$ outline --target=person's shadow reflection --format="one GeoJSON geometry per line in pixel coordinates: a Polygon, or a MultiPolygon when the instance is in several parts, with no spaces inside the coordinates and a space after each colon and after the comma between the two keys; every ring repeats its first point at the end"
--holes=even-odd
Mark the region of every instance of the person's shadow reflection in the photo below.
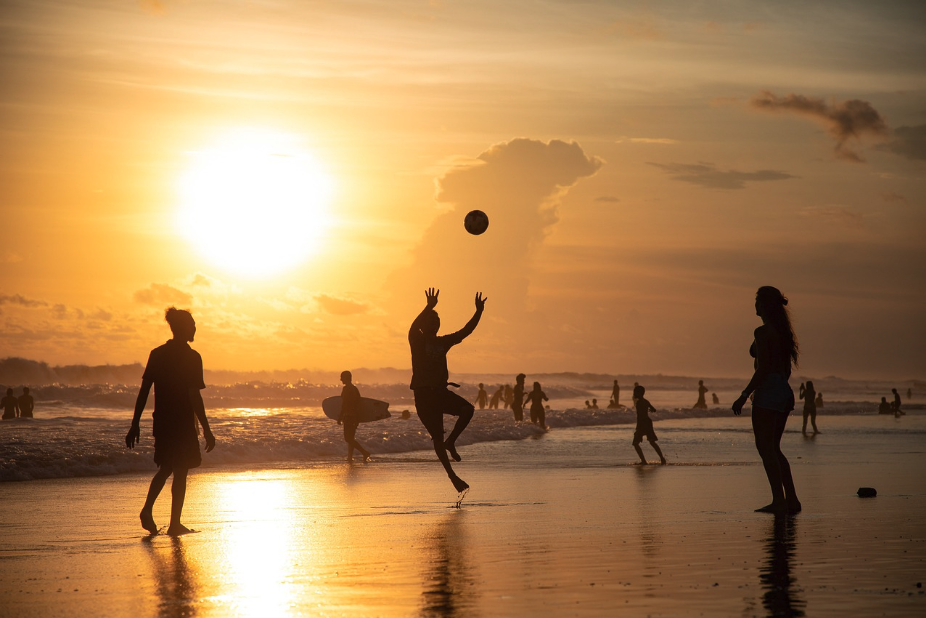
{"type": "Polygon", "coordinates": [[[766,564],[760,570],[760,583],[764,591],[762,602],[770,617],[801,617],[805,615],[806,602],[798,595],[799,589],[791,572],[791,565],[796,549],[796,518],[784,515],[775,515],[771,530],[765,544],[767,556],[766,564]]]}
{"type": "Polygon", "coordinates": [[[442,518],[439,523],[430,530],[425,546],[426,551],[421,616],[434,617],[458,617],[468,615],[474,607],[474,591],[475,585],[467,555],[464,520],[466,512],[461,510],[455,510],[442,518]]]}
{"type": "Polygon", "coordinates": [[[158,616],[165,618],[192,618],[199,614],[198,598],[198,585],[194,572],[190,567],[181,537],[170,537],[170,547],[157,546],[152,542],[155,536],[145,538],[145,545],[152,561],[156,591],[158,598],[158,616]]]}

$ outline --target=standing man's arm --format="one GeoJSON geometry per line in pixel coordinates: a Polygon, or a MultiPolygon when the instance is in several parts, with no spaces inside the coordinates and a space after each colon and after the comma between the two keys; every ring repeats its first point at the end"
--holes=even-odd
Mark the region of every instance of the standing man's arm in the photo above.
{"type": "Polygon", "coordinates": [[[134,415],[130,429],[125,438],[125,443],[128,448],[133,448],[135,444],[140,441],[140,419],[145,407],[150,390],[153,383],[151,380],[143,379],[136,401],[134,415]]]}
{"type": "Polygon", "coordinates": [[[205,450],[207,453],[212,451],[215,446],[215,438],[211,431],[205,411],[204,403],[199,389],[194,387],[189,389],[189,397],[195,413],[204,431],[204,437],[206,441],[206,446],[205,450]]]}

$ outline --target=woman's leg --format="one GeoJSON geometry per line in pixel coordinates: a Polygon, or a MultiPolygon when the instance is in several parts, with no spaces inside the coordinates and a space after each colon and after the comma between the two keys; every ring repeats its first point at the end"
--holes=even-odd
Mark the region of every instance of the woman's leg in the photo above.
{"type": "Polygon", "coordinates": [[[797,497],[789,461],[782,452],[780,447],[780,443],[788,418],[788,414],[784,413],[776,412],[772,414],[775,425],[775,447],[781,481],[788,509],[793,512],[799,512],[801,509],[801,505],[797,497]]]}
{"type": "MultiPolygon", "coordinates": [[[[772,494],[772,503],[757,510],[762,511],[773,511],[786,509],[786,502],[783,489],[779,442],[784,428],[784,423],[781,423],[781,432],[778,431],[776,421],[776,412],[765,408],[753,407],[752,414],[752,419],[756,448],[762,460],[772,494]]],[[[787,466],[787,461],[782,454],[781,456],[787,466]]],[[[788,468],[788,477],[790,481],[790,468],[788,468]]],[[[783,412],[777,415],[784,416],[783,412]]]]}
{"type": "Polygon", "coordinates": [[[805,405],[803,412],[803,420],[802,433],[806,435],[807,426],[808,422],[809,412],[808,408],[805,405]]]}

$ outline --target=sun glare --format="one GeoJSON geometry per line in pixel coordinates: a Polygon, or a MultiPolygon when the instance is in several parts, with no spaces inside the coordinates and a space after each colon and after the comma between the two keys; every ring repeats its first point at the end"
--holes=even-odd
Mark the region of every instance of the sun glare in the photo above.
{"type": "Polygon", "coordinates": [[[303,262],[315,252],[328,225],[328,207],[332,193],[332,182],[321,166],[300,144],[297,136],[258,130],[240,130],[229,134],[208,148],[191,153],[190,166],[179,182],[180,206],[178,213],[178,224],[184,236],[217,266],[244,275],[259,276],[279,272],[303,262]]]}

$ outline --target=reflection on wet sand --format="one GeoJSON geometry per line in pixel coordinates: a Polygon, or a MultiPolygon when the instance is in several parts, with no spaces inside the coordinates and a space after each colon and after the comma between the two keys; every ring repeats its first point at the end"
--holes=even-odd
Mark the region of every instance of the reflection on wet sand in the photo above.
{"type": "Polygon", "coordinates": [[[771,529],[765,544],[767,555],[766,563],[760,570],[760,583],[765,592],[763,596],[763,604],[770,617],[801,617],[805,615],[806,602],[798,596],[799,589],[795,584],[796,580],[791,574],[791,562],[796,552],[796,518],[785,516],[776,516],[771,524],[771,529]]]}
{"type": "Polygon", "coordinates": [[[153,564],[154,577],[158,601],[158,616],[166,618],[181,617],[196,617],[199,612],[198,598],[199,586],[195,572],[190,567],[184,546],[182,537],[171,537],[169,547],[154,544],[154,537],[145,537],[144,543],[153,564]]]}
{"type": "Polygon", "coordinates": [[[476,607],[475,588],[471,565],[468,559],[465,526],[466,511],[455,510],[446,516],[430,529],[425,545],[425,570],[423,574],[422,606],[421,616],[461,617],[476,607]]]}

